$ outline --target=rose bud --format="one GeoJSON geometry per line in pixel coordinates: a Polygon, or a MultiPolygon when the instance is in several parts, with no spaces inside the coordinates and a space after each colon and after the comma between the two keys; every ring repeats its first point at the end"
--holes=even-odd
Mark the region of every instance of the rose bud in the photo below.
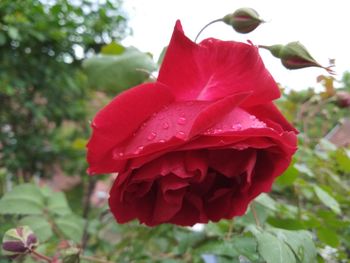
{"type": "Polygon", "coordinates": [[[32,249],[38,246],[38,242],[37,238],[31,229],[27,226],[21,226],[7,231],[4,236],[2,245],[3,255],[7,256],[11,258],[16,258],[22,255],[26,254],[32,249]]]}
{"type": "Polygon", "coordinates": [[[337,105],[341,108],[343,108],[350,107],[350,93],[346,91],[339,91],[337,92],[336,93],[336,99],[337,105]]]}
{"type": "Polygon", "coordinates": [[[299,42],[291,42],[286,45],[280,45],[280,44],[269,46],[259,45],[259,47],[269,50],[274,57],[280,58],[283,65],[288,69],[299,69],[309,67],[318,67],[326,69],[328,72],[333,74],[333,71],[328,67],[324,67],[317,62],[310,54],[306,48],[299,42]]]}
{"type": "Polygon", "coordinates": [[[142,84],[125,91],[117,96],[94,117],[92,124],[93,132],[87,146],[87,157],[90,174],[119,173],[110,191],[109,203],[110,209],[118,223],[125,223],[135,219],[149,226],[170,223],[185,226],[231,218],[244,215],[250,202],[261,193],[270,191],[274,180],[287,168],[296,149],[297,143],[296,130],[287,121],[272,101],[280,97],[279,87],[265,67],[256,47],[245,43],[208,38],[197,44],[189,39],[184,33],[180,21],[176,25],[156,82],[142,84]]]}
{"type": "Polygon", "coordinates": [[[233,14],[229,14],[224,17],[223,20],[226,24],[231,25],[234,29],[236,31],[239,33],[248,33],[252,31],[257,28],[260,24],[264,22],[259,16],[259,15],[254,9],[250,8],[241,8],[236,10],[233,14]]]}

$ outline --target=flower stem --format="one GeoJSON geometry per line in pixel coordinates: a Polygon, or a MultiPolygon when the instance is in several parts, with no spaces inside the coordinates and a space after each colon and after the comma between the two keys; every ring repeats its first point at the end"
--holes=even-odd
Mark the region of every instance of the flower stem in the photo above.
{"type": "Polygon", "coordinates": [[[36,257],[41,259],[47,262],[51,263],[53,261],[52,258],[51,258],[40,253],[34,250],[30,250],[30,253],[36,256],[36,257]]]}
{"type": "Polygon", "coordinates": [[[217,22],[221,22],[224,20],[221,18],[219,19],[217,19],[210,22],[201,29],[197,35],[194,41],[195,42],[196,42],[201,33],[209,26],[212,24],[216,23],[217,22]]]}
{"type": "Polygon", "coordinates": [[[256,211],[255,204],[253,201],[251,204],[251,208],[254,219],[257,226],[257,227],[261,228],[261,225],[256,211]]]}

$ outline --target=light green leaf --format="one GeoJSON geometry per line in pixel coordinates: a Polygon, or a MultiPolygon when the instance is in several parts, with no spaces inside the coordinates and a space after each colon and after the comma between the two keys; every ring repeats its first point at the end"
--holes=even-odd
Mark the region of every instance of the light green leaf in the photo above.
{"type": "Polygon", "coordinates": [[[279,239],[287,243],[294,252],[300,262],[303,263],[315,262],[317,254],[316,248],[311,235],[309,232],[303,230],[299,231],[292,231],[279,229],[275,229],[271,231],[273,231],[279,239]]]}
{"type": "Polygon", "coordinates": [[[262,193],[255,199],[256,202],[269,209],[273,211],[276,211],[276,205],[277,205],[274,199],[271,198],[268,194],[262,193]]]}
{"type": "Polygon", "coordinates": [[[315,193],[322,203],[331,209],[337,214],[341,214],[341,210],[338,202],[327,192],[318,186],[316,185],[315,184],[314,189],[315,193]]]}
{"type": "Polygon", "coordinates": [[[255,234],[258,244],[258,250],[261,255],[265,260],[268,263],[296,263],[296,260],[294,255],[290,248],[284,242],[273,235],[267,232],[261,232],[255,234]]]}
{"type": "Polygon", "coordinates": [[[102,47],[101,50],[101,54],[106,55],[118,55],[124,52],[125,51],[125,47],[115,42],[113,42],[109,44],[102,47]]]}
{"type": "Polygon", "coordinates": [[[36,214],[42,214],[44,206],[44,197],[41,192],[40,188],[32,184],[22,184],[13,188],[12,191],[8,192],[1,198],[0,203],[0,214],[21,214],[25,215],[36,214]]]}
{"type": "Polygon", "coordinates": [[[83,66],[88,76],[90,85],[94,88],[109,92],[115,94],[123,90],[142,83],[147,80],[151,72],[156,69],[155,65],[152,59],[148,54],[141,52],[135,48],[128,48],[126,51],[119,55],[101,55],[93,57],[84,61],[83,66]]]}
{"type": "Polygon", "coordinates": [[[48,199],[48,210],[53,214],[62,215],[66,215],[72,213],[72,212],[68,204],[67,200],[65,196],[62,192],[54,192],[48,199]]]}
{"type": "Polygon", "coordinates": [[[306,164],[296,163],[294,166],[299,172],[307,175],[310,177],[314,177],[315,176],[313,172],[308,168],[306,164]]]}
{"type": "Polygon", "coordinates": [[[53,233],[51,227],[49,223],[44,217],[40,216],[28,216],[24,217],[19,221],[18,225],[28,225],[33,231],[38,238],[40,242],[43,242],[47,240],[51,237],[53,233]]]}
{"type": "Polygon", "coordinates": [[[340,169],[346,173],[350,173],[350,158],[347,153],[344,149],[339,149],[336,153],[335,155],[337,163],[338,163],[340,169]]]}
{"type": "Polygon", "coordinates": [[[76,242],[80,242],[83,234],[84,223],[84,219],[72,214],[57,218],[54,221],[59,229],[67,238],[72,240],[76,242]]]}

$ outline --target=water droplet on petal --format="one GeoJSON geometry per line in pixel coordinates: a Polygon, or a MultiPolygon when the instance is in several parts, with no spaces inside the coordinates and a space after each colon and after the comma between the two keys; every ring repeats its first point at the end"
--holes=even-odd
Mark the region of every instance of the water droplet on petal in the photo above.
{"type": "Polygon", "coordinates": [[[139,154],[144,148],[144,146],[139,146],[134,153],[137,154],[139,154]]]}
{"type": "Polygon", "coordinates": [[[180,117],[177,122],[178,124],[183,125],[186,123],[186,118],[184,117],[180,117]]]}
{"type": "Polygon", "coordinates": [[[147,140],[152,141],[154,139],[156,139],[154,138],[158,135],[157,134],[156,132],[150,132],[152,133],[148,135],[147,140]]]}
{"type": "Polygon", "coordinates": [[[165,140],[162,139],[157,142],[161,143],[165,143],[165,140]]]}
{"type": "Polygon", "coordinates": [[[237,130],[237,131],[242,130],[242,126],[239,122],[238,124],[234,124],[232,125],[232,129],[237,130]]]}
{"type": "Polygon", "coordinates": [[[165,129],[168,129],[169,128],[169,124],[166,122],[164,122],[162,126],[164,130],[165,129]]]}
{"type": "Polygon", "coordinates": [[[95,122],[93,122],[95,121],[91,122],[91,126],[94,128],[97,128],[97,126],[95,122]]]}
{"type": "Polygon", "coordinates": [[[216,128],[218,129],[214,129],[214,133],[220,133],[224,131],[220,128],[216,128]]]}
{"type": "Polygon", "coordinates": [[[252,120],[256,120],[256,117],[252,115],[251,115],[248,117],[252,120]]]}
{"type": "Polygon", "coordinates": [[[178,131],[177,133],[177,137],[182,138],[186,137],[185,136],[185,133],[182,131],[178,131]]]}

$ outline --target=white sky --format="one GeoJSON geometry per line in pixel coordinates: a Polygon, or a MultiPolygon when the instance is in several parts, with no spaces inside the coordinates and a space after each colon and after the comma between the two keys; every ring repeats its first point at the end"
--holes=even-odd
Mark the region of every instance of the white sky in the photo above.
{"type": "MultiPolygon", "coordinates": [[[[323,65],[327,66],[329,57],[336,59],[336,78],[340,79],[344,71],[350,71],[350,1],[344,0],[303,0],[244,0],[217,0],[213,1],[207,0],[124,0],[124,5],[130,17],[130,25],[133,30],[133,35],[122,42],[126,45],[132,45],[142,50],[154,54],[156,60],[163,47],[167,45],[170,39],[176,19],[180,19],[186,35],[193,40],[196,35],[203,26],[212,20],[219,18],[241,7],[253,7],[267,23],[263,24],[251,33],[243,35],[237,33],[229,26],[223,23],[215,23],[203,32],[200,38],[213,37],[224,40],[235,40],[246,42],[247,39],[252,40],[254,44],[270,45],[275,44],[285,44],[292,41],[299,41],[306,46],[315,59],[323,65]]],[[[328,74],[323,69],[313,68],[290,71],[284,68],[277,59],[273,58],[267,50],[259,50],[266,66],[278,82],[292,89],[302,89],[312,86],[317,87],[316,77],[321,74],[328,74]]]]}

